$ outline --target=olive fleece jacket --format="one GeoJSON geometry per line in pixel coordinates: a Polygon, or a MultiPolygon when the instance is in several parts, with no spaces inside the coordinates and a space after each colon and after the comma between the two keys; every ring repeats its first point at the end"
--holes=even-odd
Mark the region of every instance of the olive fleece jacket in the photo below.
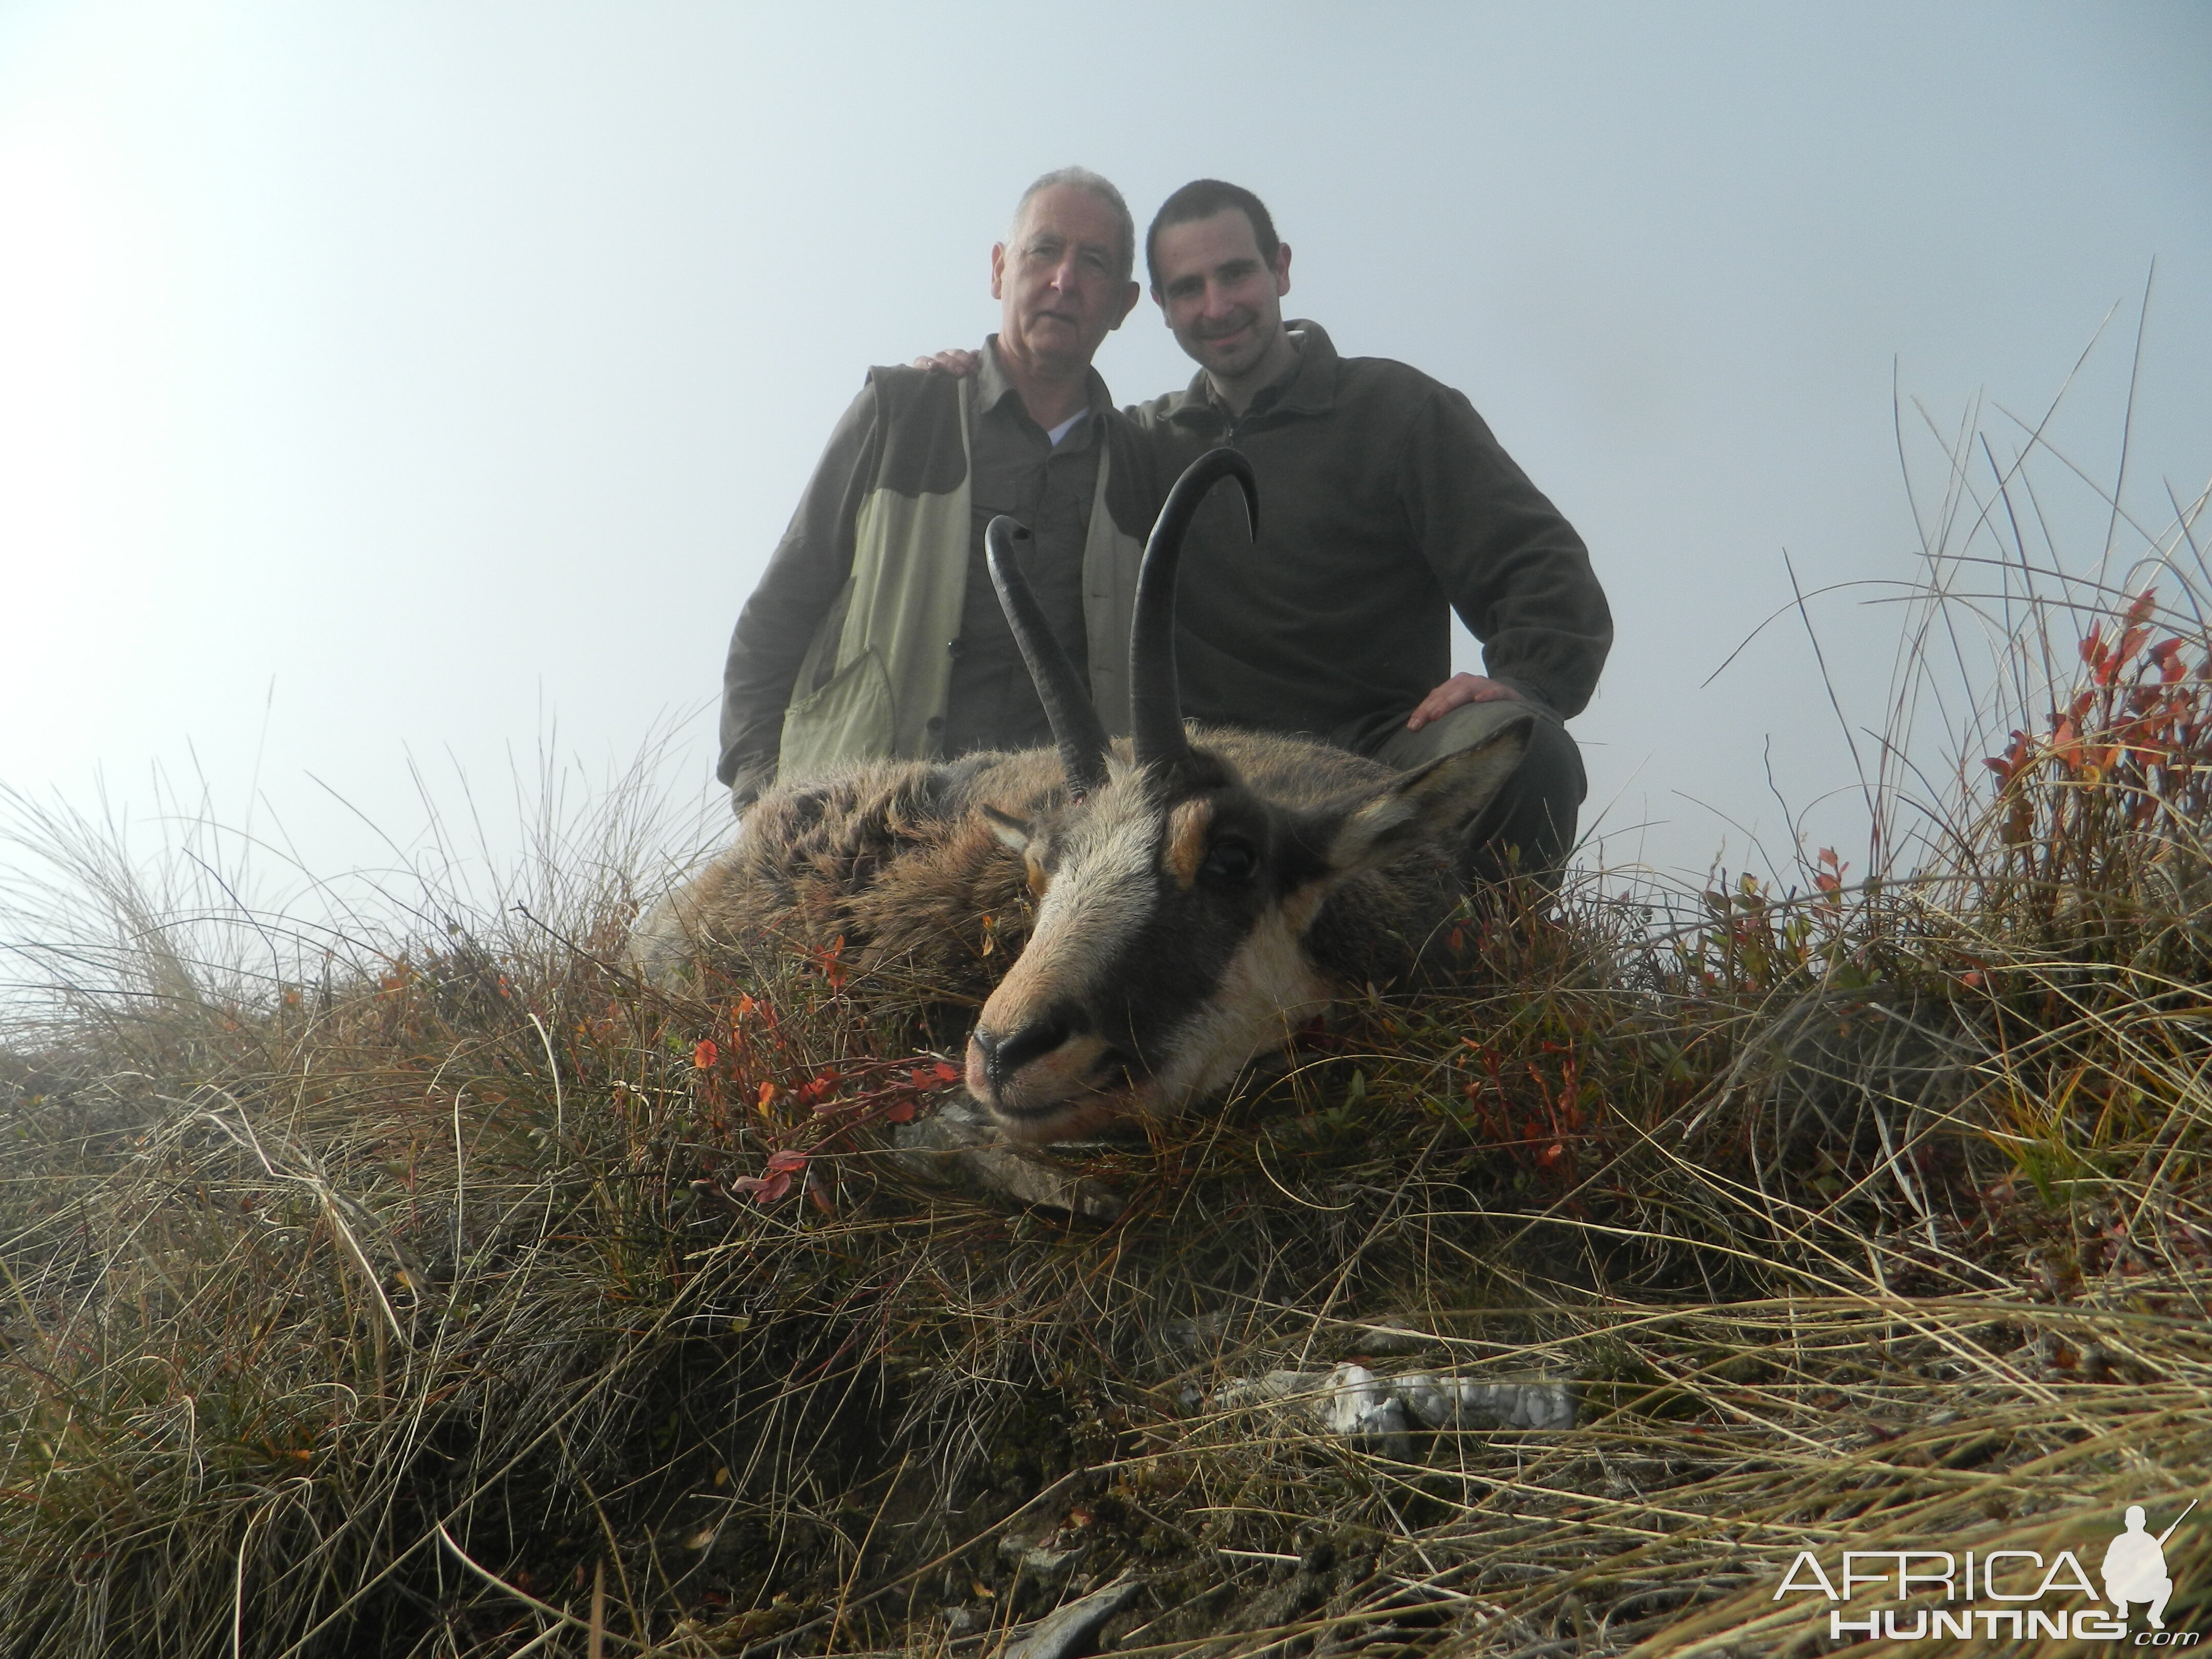
{"type": "Polygon", "coordinates": [[[1183,709],[1188,717],[1316,735],[1368,752],[1450,674],[1448,605],[1483,644],[1486,673],[1570,718],[1589,700],[1612,641],[1611,615],[1580,537],[1506,453],[1464,395],[1394,360],[1340,356],[1317,324],[1291,321],[1298,365],[1233,418],[1200,372],[1188,388],[1131,411],[1152,436],[1164,479],[1209,447],[1231,443],[1254,463],[1260,503],[1258,539],[1247,539],[1237,491],[1217,489],[1200,512],[1186,546],[1178,592],[1178,657],[1183,709]]]}

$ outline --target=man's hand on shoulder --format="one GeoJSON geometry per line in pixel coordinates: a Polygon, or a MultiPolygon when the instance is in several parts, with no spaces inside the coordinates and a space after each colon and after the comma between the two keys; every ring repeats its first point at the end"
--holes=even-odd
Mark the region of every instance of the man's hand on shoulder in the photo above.
{"type": "Polygon", "coordinates": [[[969,378],[977,373],[980,355],[971,350],[954,349],[941,351],[934,355],[917,357],[909,365],[917,369],[945,373],[957,379],[969,378]]]}
{"type": "Polygon", "coordinates": [[[1524,701],[1521,694],[1510,686],[1480,675],[1462,672],[1455,675],[1430,692],[1409,715],[1405,728],[1414,732],[1461,705],[1498,701],[1524,701]]]}

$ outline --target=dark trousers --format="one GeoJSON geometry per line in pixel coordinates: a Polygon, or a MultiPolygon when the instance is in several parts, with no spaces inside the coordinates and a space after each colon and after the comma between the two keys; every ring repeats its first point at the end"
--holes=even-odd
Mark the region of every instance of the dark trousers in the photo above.
{"type": "Polygon", "coordinates": [[[1512,873],[1531,874],[1555,890],[1576,837],[1579,808],[1587,793],[1587,779],[1577,746],[1556,714],[1532,702],[1502,701],[1462,705],[1413,732],[1401,726],[1362,747],[1363,751],[1401,770],[1409,770],[1486,740],[1517,716],[1532,714],[1536,720],[1523,761],[1513,777],[1470,825],[1462,845],[1462,871],[1471,884],[1498,881],[1512,873]]]}

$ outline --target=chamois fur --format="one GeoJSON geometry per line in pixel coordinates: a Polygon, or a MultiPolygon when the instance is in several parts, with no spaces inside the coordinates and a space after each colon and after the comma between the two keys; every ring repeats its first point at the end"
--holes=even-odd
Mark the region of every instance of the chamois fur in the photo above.
{"type": "Polygon", "coordinates": [[[1013,544],[1027,532],[1002,516],[986,532],[993,580],[1054,732],[1056,749],[927,763],[877,763],[774,790],[756,803],[737,846],[664,903],[640,932],[638,954],[648,975],[743,975],[762,950],[836,951],[856,983],[915,1013],[939,1045],[967,1029],[966,1086],[1012,1140],[1070,1139],[1128,1113],[1173,1111],[1226,1087],[1237,1072],[1350,988],[1404,978],[1460,896],[1451,855],[1465,827],[1519,765],[1530,722],[1407,775],[1317,742],[1237,730],[1190,731],[1181,719],[1173,653],[1175,580],[1182,538],[1206,489],[1234,477],[1256,514],[1256,488],[1246,458],[1225,448],[1200,458],[1169,492],[1139,573],[1131,640],[1131,740],[1113,744],[1015,564],[1013,544]]]}
{"type": "MultiPolygon", "coordinates": [[[[1023,855],[1005,845],[983,808],[1034,822],[1067,810],[1070,793],[1055,752],[978,753],[951,763],[877,761],[765,792],[747,812],[738,841],[653,908],[632,944],[637,968],[650,981],[672,990],[740,981],[758,972],[773,953],[842,951],[852,993],[914,1011],[932,1042],[945,1047],[963,1040],[978,1009],[1027,945],[1036,905],[1023,855]]],[[[1461,893],[1444,848],[1435,845],[1340,884],[1307,930],[1308,950],[1326,975],[1349,989],[1406,979],[1461,893]]],[[[1366,793],[1395,775],[1386,766],[1328,745],[1267,732],[1193,726],[1193,740],[1259,793],[1290,807],[1319,809],[1366,793]]],[[[1129,764],[1127,743],[1115,744],[1115,770],[1129,764]]]]}

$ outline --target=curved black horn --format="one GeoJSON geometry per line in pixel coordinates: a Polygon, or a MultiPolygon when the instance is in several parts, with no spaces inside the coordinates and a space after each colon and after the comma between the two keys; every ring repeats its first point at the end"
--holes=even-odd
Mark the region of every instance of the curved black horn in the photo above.
{"type": "Polygon", "coordinates": [[[1013,560],[1013,541],[1028,538],[1030,532],[1009,516],[999,514],[987,526],[986,549],[990,574],[1013,636],[1030,673],[1047,714],[1071,792],[1079,799],[1106,781],[1109,739],[1082,680],[1052,633],[1040,603],[1013,560]]]}
{"type": "Polygon", "coordinates": [[[1254,473],[1248,458],[1231,447],[1211,449],[1192,463],[1170,489],[1148,542],[1139,578],[1132,631],[1130,681],[1135,758],[1140,768],[1174,763],[1188,752],[1182,726],[1175,652],[1175,605],[1176,574],[1183,538],[1206,494],[1224,477],[1236,477],[1243,491],[1249,533],[1256,536],[1258,502],[1254,473]]]}

